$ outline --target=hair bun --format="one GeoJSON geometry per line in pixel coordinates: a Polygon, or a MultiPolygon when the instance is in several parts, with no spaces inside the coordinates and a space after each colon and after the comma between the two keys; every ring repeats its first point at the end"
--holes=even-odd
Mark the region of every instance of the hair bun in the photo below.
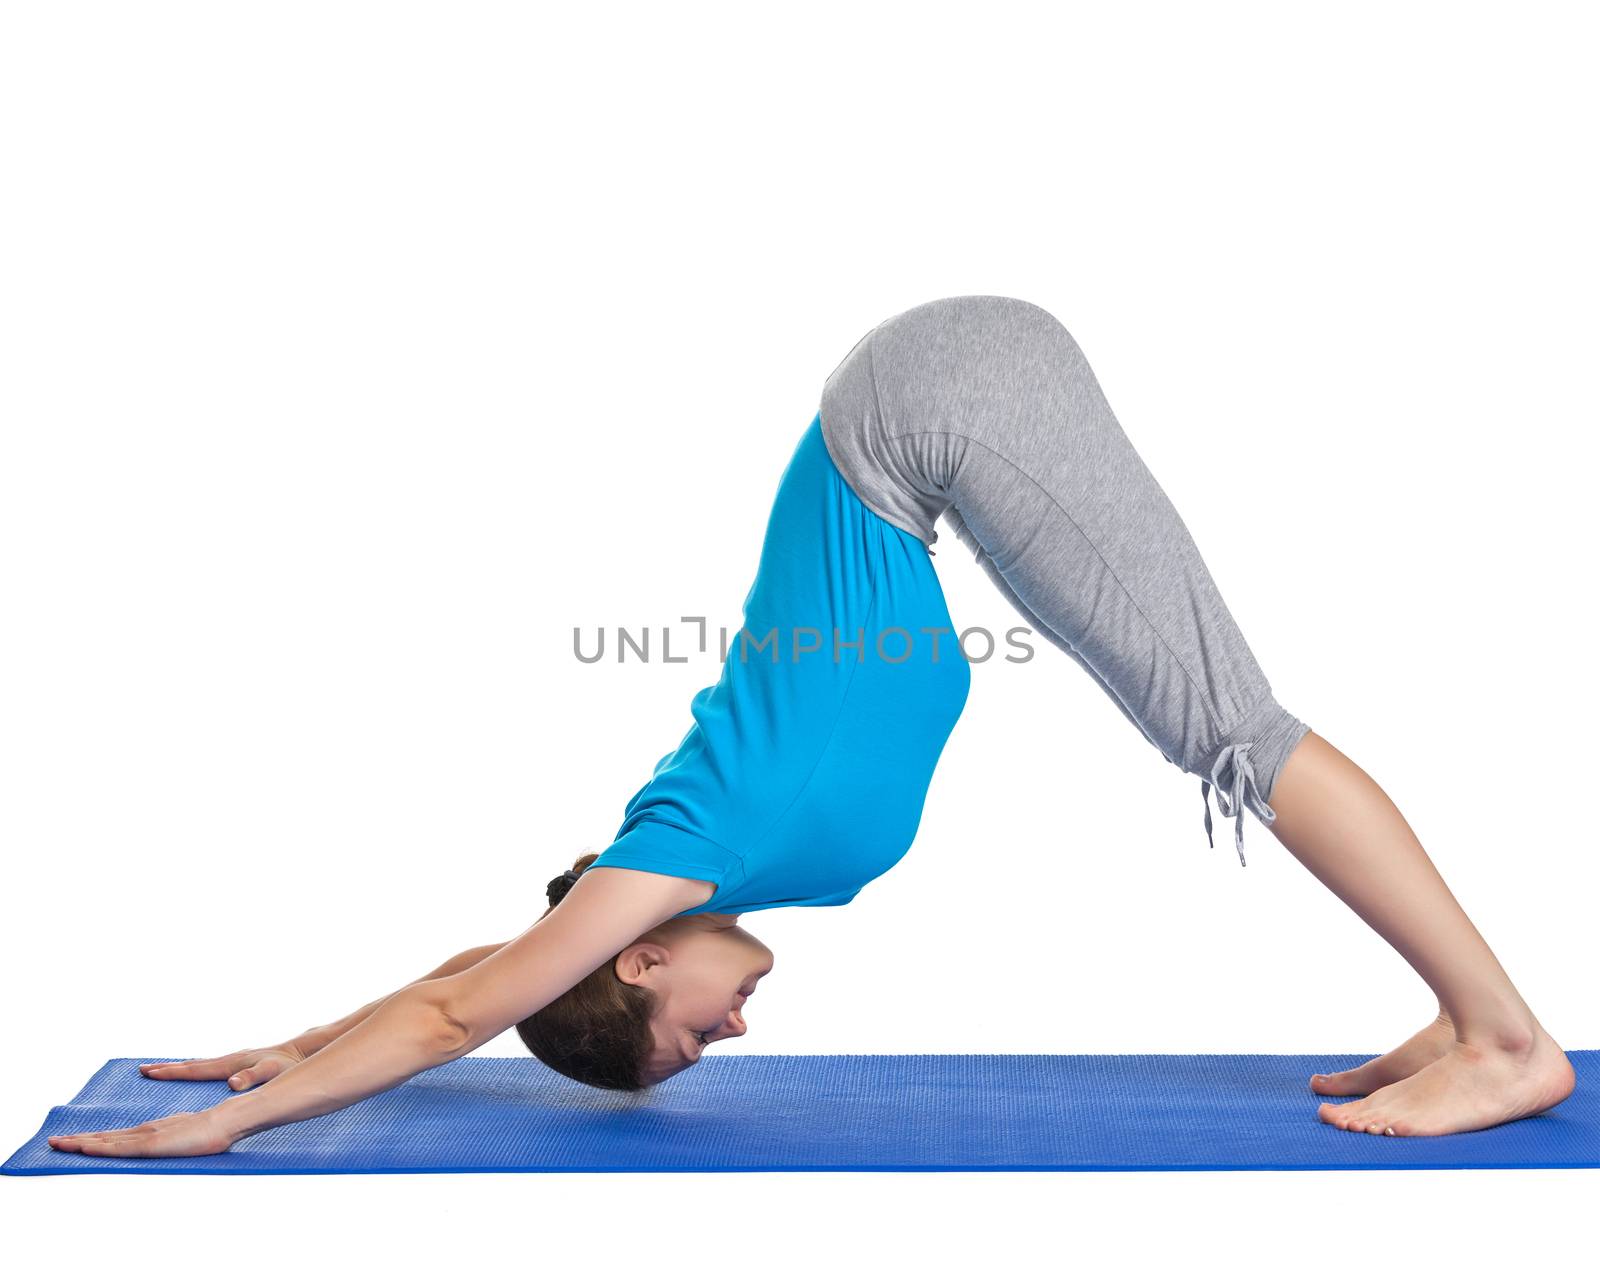
{"type": "Polygon", "coordinates": [[[581,876],[582,872],[569,869],[551,880],[547,886],[547,896],[552,907],[559,904],[581,876]]]}

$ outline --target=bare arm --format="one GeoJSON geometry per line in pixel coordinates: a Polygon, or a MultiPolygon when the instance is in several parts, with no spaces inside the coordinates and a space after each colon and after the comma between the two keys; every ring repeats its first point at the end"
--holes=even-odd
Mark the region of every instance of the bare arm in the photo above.
{"type": "MultiPolygon", "coordinates": [[[[337,1021],[312,1028],[291,1039],[287,1045],[299,1051],[302,1056],[309,1057],[361,1023],[397,992],[395,991],[372,1001],[337,1021]]],[[[472,966],[500,949],[506,943],[496,943],[469,949],[450,958],[410,985],[452,976],[472,966]]]]}
{"type": "Polygon", "coordinates": [[[503,1030],[545,1007],[643,934],[681,912],[704,903],[715,886],[705,881],[617,867],[596,867],[585,872],[556,908],[517,938],[471,968],[434,984],[446,1016],[460,1030],[463,1054],[491,1040],[503,1030]]]}
{"type": "MultiPolygon", "coordinates": [[[[148,1078],[159,1080],[212,1080],[227,1079],[230,1089],[242,1091],[269,1081],[290,1067],[310,1056],[362,1022],[398,991],[369,1003],[338,1021],[311,1029],[283,1042],[207,1058],[199,1058],[167,1063],[142,1064],[140,1070],[148,1078]]],[[[499,949],[503,944],[491,944],[462,952],[444,962],[417,982],[425,982],[459,973],[499,949]]]]}
{"type": "Polygon", "coordinates": [[[314,1054],[250,1093],[228,1098],[212,1109],[231,1141],[266,1128],[334,1111],[394,1086],[420,1072],[460,1057],[547,1005],[648,930],[705,899],[705,882],[608,866],[586,872],[558,906],[514,940],[454,974],[413,983],[385,999],[369,1015],[314,1054]]]}

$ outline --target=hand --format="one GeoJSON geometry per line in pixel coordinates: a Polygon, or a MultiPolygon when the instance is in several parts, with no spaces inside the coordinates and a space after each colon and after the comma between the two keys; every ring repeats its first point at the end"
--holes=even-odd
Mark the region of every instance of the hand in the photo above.
{"type": "Polygon", "coordinates": [[[204,1080],[227,1079],[231,1089],[243,1091],[274,1078],[308,1056],[291,1042],[281,1044],[259,1049],[241,1051],[219,1057],[158,1064],[141,1064],[139,1070],[148,1078],[163,1080],[204,1080]]]}
{"type": "Polygon", "coordinates": [[[234,1139],[213,1108],[197,1113],[183,1112],[132,1127],[116,1130],[47,1137],[53,1150],[109,1157],[170,1157],[218,1154],[228,1150],[234,1139]]]}

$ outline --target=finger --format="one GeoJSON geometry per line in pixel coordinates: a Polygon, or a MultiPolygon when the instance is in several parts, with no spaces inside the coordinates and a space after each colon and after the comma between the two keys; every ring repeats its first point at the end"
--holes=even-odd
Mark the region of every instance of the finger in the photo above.
{"type": "Polygon", "coordinates": [[[106,1140],[98,1135],[84,1134],[49,1139],[50,1144],[56,1149],[71,1152],[81,1151],[89,1145],[106,1140]]]}
{"type": "Polygon", "coordinates": [[[216,1079],[225,1077],[249,1055],[241,1053],[236,1053],[214,1058],[188,1060],[171,1063],[142,1065],[140,1070],[147,1075],[160,1078],[201,1079],[216,1079]]]}
{"type": "Polygon", "coordinates": [[[83,1131],[67,1135],[53,1135],[48,1139],[51,1143],[62,1142],[70,1143],[140,1141],[158,1135],[163,1125],[180,1122],[190,1117],[195,1113],[182,1112],[134,1126],[106,1131],[83,1131]]]}
{"type": "Polygon", "coordinates": [[[57,1150],[93,1155],[130,1154],[147,1141],[151,1135],[135,1130],[117,1130],[49,1138],[50,1145],[57,1150]]]}
{"type": "Polygon", "coordinates": [[[122,1129],[124,1130],[84,1132],[71,1135],[66,1135],[65,1140],[76,1141],[103,1140],[110,1139],[137,1132],[130,1129],[122,1129]]]}
{"type": "Polygon", "coordinates": [[[137,1139],[123,1142],[91,1139],[86,1141],[76,1148],[78,1153],[91,1156],[114,1157],[125,1157],[143,1155],[143,1150],[137,1139]]]}
{"type": "Polygon", "coordinates": [[[234,1074],[229,1079],[229,1086],[237,1090],[245,1090],[273,1079],[280,1075],[287,1065],[281,1058],[267,1058],[234,1074]]]}

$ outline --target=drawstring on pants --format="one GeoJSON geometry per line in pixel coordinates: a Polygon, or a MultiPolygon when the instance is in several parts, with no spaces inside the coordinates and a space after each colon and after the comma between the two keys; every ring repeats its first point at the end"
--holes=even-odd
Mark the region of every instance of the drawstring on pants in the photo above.
{"type": "Polygon", "coordinates": [[[1236,844],[1241,864],[1245,865],[1243,845],[1244,789],[1247,782],[1254,791],[1263,816],[1270,822],[1276,816],[1260,792],[1248,754],[1252,742],[1231,744],[1223,750],[1213,768],[1209,779],[1202,779],[1202,795],[1205,808],[1205,829],[1210,847],[1214,848],[1212,818],[1209,801],[1210,787],[1216,786],[1218,807],[1224,817],[1236,816],[1236,844]],[[1223,787],[1220,776],[1228,762],[1233,763],[1233,771],[1231,792],[1223,787]]]}

